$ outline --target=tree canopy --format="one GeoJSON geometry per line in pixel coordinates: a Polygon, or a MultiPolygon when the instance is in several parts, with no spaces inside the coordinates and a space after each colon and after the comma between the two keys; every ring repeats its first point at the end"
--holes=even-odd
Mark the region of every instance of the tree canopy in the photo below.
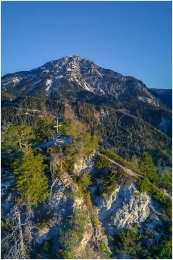
{"type": "Polygon", "coordinates": [[[38,128],[36,130],[36,136],[37,140],[42,141],[47,141],[52,138],[55,134],[55,130],[54,126],[53,119],[52,117],[46,117],[38,121],[38,128]]]}
{"type": "Polygon", "coordinates": [[[30,146],[31,146],[33,140],[35,136],[34,135],[33,130],[31,126],[21,125],[19,126],[11,126],[8,130],[4,140],[2,148],[7,152],[21,151],[25,151],[30,146]]]}

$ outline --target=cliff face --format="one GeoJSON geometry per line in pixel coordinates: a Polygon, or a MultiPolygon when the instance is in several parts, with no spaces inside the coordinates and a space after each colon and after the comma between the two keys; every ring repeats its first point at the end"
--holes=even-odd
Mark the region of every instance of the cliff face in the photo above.
{"type": "Polygon", "coordinates": [[[95,189],[96,191],[96,187],[93,187],[92,191],[92,195],[93,201],[97,208],[98,215],[106,234],[110,236],[117,234],[119,230],[130,229],[134,224],[141,228],[145,227],[152,228],[156,236],[159,236],[155,230],[158,225],[162,225],[162,222],[159,217],[161,215],[156,208],[156,204],[150,197],[146,192],[142,193],[139,193],[135,186],[135,182],[128,186],[121,184],[106,200],[101,196],[96,196],[95,189]]]}
{"type": "MultiPolygon", "coordinates": [[[[69,250],[73,251],[73,256],[76,258],[94,258],[104,258],[104,254],[101,252],[97,246],[100,243],[104,243],[107,252],[110,252],[108,245],[108,241],[101,224],[98,220],[97,227],[93,226],[89,212],[88,207],[77,185],[73,180],[67,173],[63,173],[58,178],[56,183],[52,189],[52,195],[48,201],[47,210],[51,210],[53,217],[48,227],[40,229],[39,230],[36,242],[41,245],[46,241],[51,239],[56,240],[57,238],[61,239],[61,234],[60,230],[63,229],[63,225],[66,220],[70,219],[84,216],[85,220],[82,224],[82,226],[78,223],[80,225],[77,227],[83,229],[82,236],[77,237],[76,243],[73,249],[70,248],[69,250]],[[75,216],[74,217],[74,212],[77,212],[75,216]]],[[[52,253],[55,253],[60,247],[59,243],[56,243],[56,246],[54,246],[52,253]]],[[[88,159],[83,165],[87,166],[88,159]]],[[[84,170],[87,168],[83,168],[80,170],[84,170]]],[[[67,234],[70,230],[66,230],[67,234]]],[[[75,229],[75,226],[72,228],[75,229]]]]}
{"type": "Polygon", "coordinates": [[[116,233],[120,229],[127,229],[131,227],[131,224],[136,224],[140,225],[140,223],[144,222],[149,215],[150,214],[149,205],[151,198],[145,193],[141,193],[139,194],[135,187],[133,182],[130,186],[120,185],[118,189],[113,192],[106,201],[103,197],[97,197],[93,196],[94,201],[97,206],[99,217],[104,226],[104,222],[105,223],[108,234],[112,235],[116,233]]]}
{"type": "MultiPolygon", "coordinates": [[[[148,193],[144,192],[139,192],[136,187],[136,180],[132,178],[129,182],[129,175],[105,197],[100,189],[100,184],[95,174],[97,170],[94,166],[94,162],[96,154],[94,152],[85,158],[79,157],[74,165],[73,173],[63,172],[57,176],[54,183],[51,188],[46,204],[41,206],[36,213],[38,217],[38,211],[46,212],[48,216],[47,222],[42,225],[37,225],[35,238],[37,248],[43,248],[44,244],[51,240],[51,246],[48,252],[40,251],[40,258],[48,258],[52,255],[65,258],[86,258],[90,259],[118,258],[130,258],[130,255],[122,253],[115,253],[111,238],[115,237],[121,230],[128,230],[135,226],[137,226],[148,242],[148,235],[152,232],[154,239],[158,240],[164,232],[163,223],[162,219],[163,215],[159,211],[159,204],[152,200],[148,193]],[[89,170],[91,172],[92,184],[89,188],[91,193],[81,187],[77,179],[89,170]]],[[[2,201],[2,210],[9,212],[7,205],[14,206],[16,202],[14,199],[15,192],[12,196],[7,195],[8,191],[4,190],[2,201]]],[[[3,177],[4,181],[7,173],[11,176],[11,172],[5,172],[3,177]]],[[[4,188],[5,183],[2,185],[4,188]]]]}

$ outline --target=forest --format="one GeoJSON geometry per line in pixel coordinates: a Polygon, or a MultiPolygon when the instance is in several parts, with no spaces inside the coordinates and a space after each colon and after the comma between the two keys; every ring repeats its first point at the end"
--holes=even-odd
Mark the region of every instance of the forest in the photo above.
{"type": "Polygon", "coordinates": [[[77,102],[70,104],[71,111],[67,113],[67,108],[66,103],[55,100],[47,100],[30,97],[21,97],[14,99],[9,105],[9,103],[2,108],[2,139],[6,128],[10,125],[19,125],[24,124],[32,126],[35,128],[40,118],[49,116],[54,118],[54,124],[58,114],[61,122],[72,117],[80,120],[87,125],[88,132],[92,135],[95,134],[103,141],[105,148],[113,147],[114,151],[130,161],[133,155],[142,155],[145,151],[149,151],[156,165],[167,166],[171,165],[172,160],[171,151],[172,141],[170,137],[148,123],[141,118],[129,114],[127,110],[123,109],[114,109],[104,106],[100,106],[84,103],[77,102]]]}

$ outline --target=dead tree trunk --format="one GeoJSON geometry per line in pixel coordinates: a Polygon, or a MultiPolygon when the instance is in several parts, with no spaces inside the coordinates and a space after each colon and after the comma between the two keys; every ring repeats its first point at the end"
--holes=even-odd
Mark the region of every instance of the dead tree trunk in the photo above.
{"type": "Polygon", "coordinates": [[[29,214],[26,211],[26,215],[23,216],[18,205],[15,205],[11,212],[11,214],[8,219],[7,217],[6,223],[9,223],[11,226],[11,233],[7,232],[5,236],[2,240],[2,244],[4,251],[2,258],[9,259],[29,259],[29,254],[31,250],[31,245],[33,240],[32,231],[34,227],[33,227],[31,219],[31,214],[27,215],[29,214]]]}
{"type": "Polygon", "coordinates": [[[26,255],[26,250],[24,240],[22,227],[21,222],[21,217],[20,212],[19,210],[16,214],[18,219],[19,236],[20,244],[21,258],[24,259],[25,259],[25,258],[27,254],[26,255]]]}

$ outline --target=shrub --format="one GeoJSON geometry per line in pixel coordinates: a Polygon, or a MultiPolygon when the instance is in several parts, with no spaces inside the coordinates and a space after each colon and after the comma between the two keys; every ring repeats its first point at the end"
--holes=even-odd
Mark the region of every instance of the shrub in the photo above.
{"type": "Polygon", "coordinates": [[[100,169],[103,168],[104,168],[110,165],[110,162],[107,158],[99,156],[97,160],[96,161],[95,166],[100,169]]]}
{"type": "Polygon", "coordinates": [[[45,253],[49,251],[49,248],[50,246],[48,241],[45,241],[42,247],[42,249],[45,253]]]}
{"type": "Polygon", "coordinates": [[[79,182],[82,186],[83,187],[86,189],[92,184],[91,177],[89,173],[90,172],[87,172],[83,173],[83,174],[80,179],[79,182]]]}
{"type": "Polygon", "coordinates": [[[146,192],[150,191],[150,183],[147,177],[142,178],[144,179],[138,179],[137,183],[137,187],[140,192],[146,192]]]}
{"type": "Polygon", "coordinates": [[[134,228],[131,229],[126,231],[121,230],[118,235],[118,238],[120,242],[118,242],[118,247],[116,249],[117,252],[122,252],[130,255],[134,257],[138,255],[139,252],[140,254],[141,249],[142,249],[140,241],[139,243],[140,236],[138,232],[138,229],[134,227],[134,228]]]}
{"type": "Polygon", "coordinates": [[[100,253],[102,258],[106,259],[110,259],[111,258],[111,254],[109,250],[108,249],[107,245],[102,241],[101,240],[98,246],[98,249],[100,253]]]}
{"type": "Polygon", "coordinates": [[[107,200],[108,198],[108,194],[106,193],[102,193],[102,198],[103,196],[104,200],[107,200]]]}

